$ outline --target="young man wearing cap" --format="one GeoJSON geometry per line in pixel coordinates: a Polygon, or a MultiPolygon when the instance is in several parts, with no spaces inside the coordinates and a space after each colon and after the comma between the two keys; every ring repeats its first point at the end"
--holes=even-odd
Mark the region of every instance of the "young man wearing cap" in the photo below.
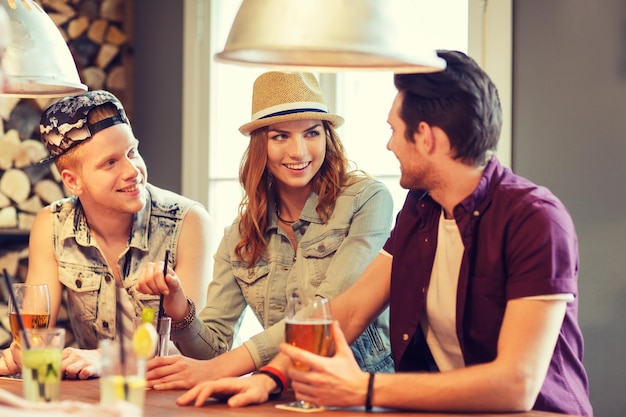
{"type": "MultiPolygon", "coordinates": [[[[583,364],[583,339],[577,318],[578,247],[574,226],[568,211],[553,194],[504,168],[493,155],[501,130],[501,108],[495,85],[471,58],[456,51],[438,51],[448,66],[441,73],[395,74],[397,94],[387,118],[392,132],[386,147],[400,160],[401,186],[410,190],[391,234],[381,251],[353,286],[331,302],[336,322],[332,328],[337,352],[330,359],[282,343],[281,354],[269,364],[290,378],[298,399],[328,406],[382,407],[442,412],[510,412],[540,410],[575,415],[592,415],[587,377],[583,364]],[[357,366],[347,347],[376,313],[389,304],[390,310],[390,333],[396,374],[365,373],[357,366]],[[311,371],[303,372],[289,366],[292,361],[299,361],[311,371]]],[[[264,401],[284,385],[263,374],[205,383],[182,395],[178,403],[202,405],[209,395],[235,394],[228,401],[232,407],[264,401]]]]}
{"type": "MultiPolygon", "coordinates": [[[[272,372],[262,367],[278,352],[278,346],[284,339],[284,319],[288,297],[295,294],[304,299],[320,296],[332,299],[350,286],[380,249],[389,235],[393,205],[390,193],[383,184],[357,171],[351,171],[340,140],[335,129],[343,123],[343,118],[329,112],[316,77],[310,73],[288,73],[273,71],[258,76],[253,87],[252,120],[241,127],[239,132],[251,138],[240,168],[240,181],[245,193],[241,204],[240,215],[225,232],[215,257],[213,278],[209,287],[206,306],[198,318],[191,316],[187,324],[172,332],[172,337],[183,354],[200,360],[177,356],[153,358],[148,365],[148,384],[157,389],[189,388],[201,381],[227,376],[239,376],[256,370],[272,372]],[[250,307],[265,330],[229,352],[246,305],[250,307]]],[[[362,369],[374,372],[394,371],[389,349],[388,316],[385,312],[372,320],[351,346],[353,354],[362,369]]]]}
{"type": "MultiPolygon", "coordinates": [[[[189,293],[190,303],[202,305],[209,278],[210,258],[208,246],[209,215],[200,204],[171,192],[157,188],[147,182],[147,169],[138,149],[138,144],[121,103],[113,94],[105,91],[90,91],[80,95],[64,98],[53,104],[43,113],[40,126],[41,137],[56,164],[64,185],[74,195],[53,203],[39,212],[30,234],[27,283],[48,283],[51,299],[50,326],[55,325],[65,288],[67,295],[68,313],[78,349],[66,348],[62,365],[65,377],[82,379],[98,375],[98,340],[115,338],[124,326],[125,337],[132,337],[132,329],[116,321],[116,292],[122,296],[121,302],[129,320],[141,316],[142,309],[149,306],[158,312],[160,293],[164,293],[163,308],[174,324],[189,313],[188,302],[176,303],[181,294],[184,301],[189,293]],[[137,289],[138,280],[150,281],[162,287],[155,295],[142,294],[137,289]],[[167,277],[163,276],[164,256],[168,249],[170,253],[167,277]]],[[[13,344],[3,354],[0,373],[11,373],[19,370],[19,349],[13,344]]]]}

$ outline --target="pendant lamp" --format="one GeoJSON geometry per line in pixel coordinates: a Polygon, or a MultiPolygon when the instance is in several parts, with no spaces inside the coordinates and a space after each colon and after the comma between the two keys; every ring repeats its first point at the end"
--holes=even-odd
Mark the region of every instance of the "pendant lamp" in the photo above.
{"type": "Polygon", "coordinates": [[[10,96],[27,97],[55,97],[73,95],[87,91],[87,86],[81,83],[75,63],[68,47],[59,30],[43,9],[34,0],[0,0],[0,7],[4,9],[9,18],[10,24],[11,41],[6,50],[3,60],[3,66],[9,80],[9,86],[2,94],[10,96]]]}
{"type": "Polygon", "coordinates": [[[445,61],[437,56],[435,50],[424,43],[424,34],[420,32],[417,0],[243,0],[233,23],[223,51],[215,54],[215,60],[219,62],[280,68],[285,69],[329,72],[351,70],[390,70],[396,72],[433,72],[445,69],[445,61]]]}

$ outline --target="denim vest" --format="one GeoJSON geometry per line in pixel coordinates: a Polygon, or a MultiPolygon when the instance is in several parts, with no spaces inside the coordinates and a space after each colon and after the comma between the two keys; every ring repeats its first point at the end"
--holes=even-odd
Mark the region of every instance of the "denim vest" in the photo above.
{"type": "MultiPolygon", "coordinates": [[[[292,226],[297,240],[296,252],[287,236],[278,225],[273,199],[268,202],[268,225],[264,234],[268,243],[261,258],[251,268],[237,258],[234,249],[240,239],[238,220],[227,228],[215,256],[213,279],[209,286],[206,306],[190,327],[172,336],[181,352],[188,356],[205,359],[219,355],[231,348],[245,307],[249,306],[265,330],[244,343],[258,368],[264,365],[278,353],[278,345],[284,341],[284,319],[287,296],[295,292],[304,297],[319,295],[331,299],[347,289],[359,276],[381,248],[388,236],[391,224],[393,204],[389,191],[383,184],[372,179],[364,179],[343,190],[328,221],[324,223],[315,210],[319,198],[313,192],[308,199],[298,221],[292,226]]],[[[361,368],[373,372],[393,371],[388,330],[388,314],[385,310],[351,346],[361,368]]]]}
{"type": "MultiPolygon", "coordinates": [[[[60,282],[66,287],[68,313],[78,348],[95,349],[100,339],[114,339],[116,333],[115,324],[116,312],[115,279],[95,239],[90,233],[79,198],[72,196],[51,204],[53,245],[56,258],[59,266],[58,273],[60,282]]],[[[128,246],[118,259],[118,266],[124,278],[124,287],[129,295],[135,309],[136,316],[140,318],[143,307],[158,309],[159,296],[141,294],[136,289],[137,280],[147,262],[157,262],[163,260],[166,249],[171,251],[170,263],[175,266],[178,240],[184,217],[191,206],[198,203],[168,191],[146,184],[148,199],[143,209],[135,214],[128,246]]]]}

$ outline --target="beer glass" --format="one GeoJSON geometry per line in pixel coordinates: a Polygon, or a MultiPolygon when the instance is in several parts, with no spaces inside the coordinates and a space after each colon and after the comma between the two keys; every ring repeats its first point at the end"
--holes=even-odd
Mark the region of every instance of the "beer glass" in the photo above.
{"type": "MultiPolygon", "coordinates": [[[[332,344],[332,336],[331,332],[332,316],[329,300],[322,297],[316,297],[306,300],[293,293],[288,302],[287,307],[285,329],[285,338],[286,342],[292,345],[322,356],[329,356],[332,344]]],[[[309,409],[323,408],[318,405],[303,401],[298,401],[289,404],[287,406],[304,409],[309,409]]],[[[298,361],[293,364],[299,370],[307,371],[309,369],[298,361]]]]}
{"type": "Polygon", "coordinates": [[[44,328],[48,327],[50,316],[50,298],[48,284],[37,284],[13,283],[12,287],[17,305],[17,310],[9,298],[9,319],[12,335],[17,344],[21,346],[20,333],[20,329],[17,315],[17,311],[19,310],[25,329],[34,328],[44,328]]]}
{"type": "MultiPolygon", "coordinates": [[[[18,345],[21,346],[21,331],[17,315],[17,311],[20,313],[23,323],[25,329],[47,328],[50,317],[50,296],[47,284],[37,284],[13,283],[12,288],[17,306],[16,310],[11,298],[8,305],[10,327],[13,338],[18,345]]],[[[20,374],[13,376],[20,379],[20,374]]]]}

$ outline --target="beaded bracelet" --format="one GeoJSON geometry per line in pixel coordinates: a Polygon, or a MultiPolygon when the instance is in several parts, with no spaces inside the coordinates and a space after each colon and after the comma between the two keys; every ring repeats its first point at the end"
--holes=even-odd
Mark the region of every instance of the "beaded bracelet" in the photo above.
{"type": "Polygon", "coordinates": [[[373,389],[375,373],[371,372],[370,371],[369,376],[367,391],[365,403],[365,411],[367,412],[371,412],[373,407],[372,406],[373,389]]]}
{"type": "Polygon", "coordinates": [[[196,312],[195,303],[191,299],[187,297],[187,302],[190,308],[188,313],[182,320],[176,321],[172,321],[171,326],[171,331],[176,332],[181,331],[189,327],[195,318],[196,312]]]}
{"type": "Polygon", "coordinates": [[[273,367],[269,366],[263,366],[257,371],[253,374],[260,374],[265,375],[269,377],[276,383],[278,391],[269,394],[269,399],[271,400],[278,399],[282,394],[287,384],[287,380],[283,373],[279,370],[273,367]]]}

